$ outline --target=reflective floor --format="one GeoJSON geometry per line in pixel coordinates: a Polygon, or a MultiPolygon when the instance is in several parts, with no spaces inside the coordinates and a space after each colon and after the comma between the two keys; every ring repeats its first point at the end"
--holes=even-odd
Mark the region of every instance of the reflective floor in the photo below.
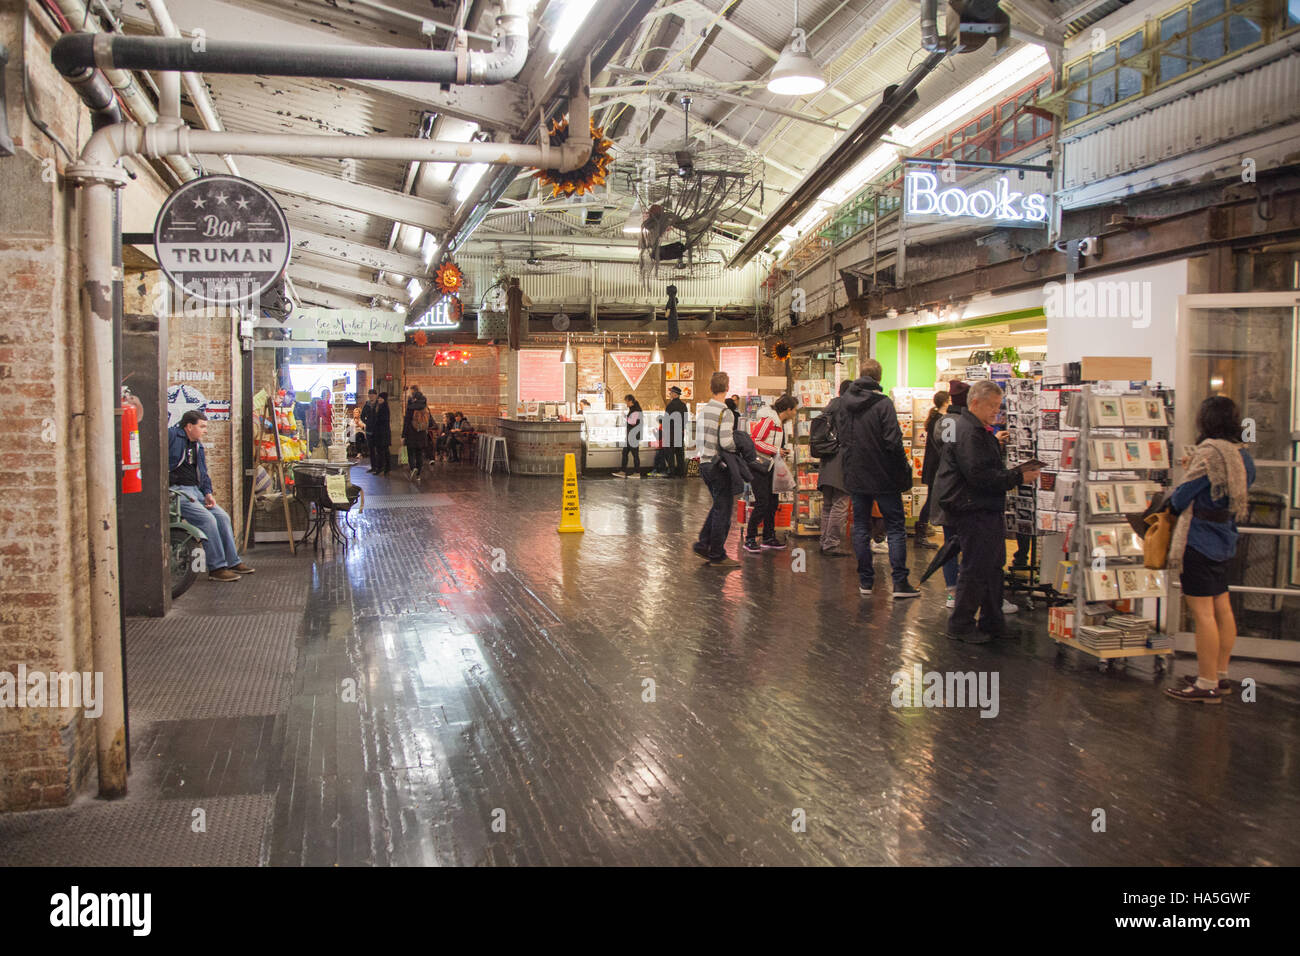
{"type": "MultiPolygon", "coordinates": [[[[581,481],[585,535],[558,535],[559,481],[480,474],[470,466],[434,465],[422,488],[357,473],[368,500],[349,548],[289,556],[284,546],[260,546],[247,555],[260,579],[222,587],[200,581],[149,639],[164,642],[197,609],[228,622],[220,636],[191,645],[199,659],[276,614],[289,620],[293,639],[280,695],[248,700],[246,715],[212,710],[152,722],[147,656],[133,683],[134,794],[151,787],[162,800],[257,794],[267,801],[261,860],[274,865],[695,864],[1300,864],[1300,672],[1242,661],[1232,675],[1258,681],[1258,700],[1205,708],[1168,701],[1150,665],[1100,674],[1093,659],[1055,649],[1042,607],[1011,617],[1009,638],[980,648],[945,639],[942,581],[928,582],[919,601],[893,602],[882,554],[875,595],[859,597],[853,559],[821,557],[811,539],[804,571],[791,553],[741,554],[738,571],[702,568],[689,548],[708,508],[700,481],[581,481]],[[924,672],[974,671],[997,677],[997,698],[982,707],[895,707],[891,675],[916,665],[924,672]]],[[[1179,658],[1175,675],[1193,672],[1194,661],[1179,658]]]]}

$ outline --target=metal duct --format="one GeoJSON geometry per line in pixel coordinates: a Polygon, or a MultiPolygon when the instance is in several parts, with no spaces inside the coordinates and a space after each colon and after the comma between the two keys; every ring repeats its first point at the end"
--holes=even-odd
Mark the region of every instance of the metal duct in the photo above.
{"type": "Polygon", "coordinates": [[[198,49],[188,40],[181,38],[78,34],[64,36],[53,46],[52,61],[65,77],[87,68],[142,70],[426,82],[466,85],[494,85],[514,79],[521,71],[529,54],[525,0],[505,0],[499,21],[504,35],[500,47],[493,52],[412,50],[355,46],[330,46],[209,40],[198,49]]]}
{"type": "Polygon", "coordinates": [[[940,38],[937,25],[938,11],[938,0],[921,0],[920,11],[921,41],[922,49],[931,52],[946,52],[947,46],[945,40],[940,38]]]}

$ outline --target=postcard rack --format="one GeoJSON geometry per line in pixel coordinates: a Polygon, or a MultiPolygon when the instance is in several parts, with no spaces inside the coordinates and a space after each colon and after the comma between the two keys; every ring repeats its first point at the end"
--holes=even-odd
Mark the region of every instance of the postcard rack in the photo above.
{"type": "MultiPolygon", "coordinates": [[[[1074,612],[1068,626],[1053,626],[1049,633],[1060,649],[1067,645],[1097,658],[1100,670],[1112,666],[1113,660],[1150,656],[1158,670],[1173,653],[1172,639],[1159,631],[1160,602],[1167,593],[1166,572],[1144,568],[1141,538],[1133,530],[1126,516],[1143,513],[1154,496],[1165,490],[1170,466],[1171,415],[1163,400],[1144,384],[1139,391],[1113,394],[1085,384],[1077,394],[1077,439],[1073,451],[1078,477],[1073,493],[1075,516],[1069,549],[1075,561],[1070,581],[1074,612]],[[1156,617],[1150,621],[1136,616],[1137,600],[1157,599],[1156,617]],[[1115,602],[1129,600],[1131,613],[1116,613],[1115,602]]],[[[1062,454],[1062,472],[1067,471],[1068,449],[1062,454]]]]}

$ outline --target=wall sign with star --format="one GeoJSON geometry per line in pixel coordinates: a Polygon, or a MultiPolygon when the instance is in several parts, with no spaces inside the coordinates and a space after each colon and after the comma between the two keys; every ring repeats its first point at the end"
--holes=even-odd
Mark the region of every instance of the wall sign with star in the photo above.
{"type": "Polygon", "coordinates": [[[253,182],[227,175],[212,175],[189,181],[173,192],[160,209],[154,228],[155,250],[164,272],[187,293],[210,303],[230,304],[258,297],[275,283],[288,264],[291,249],[290,234],[285,215],[271,194],[253,182]]]}

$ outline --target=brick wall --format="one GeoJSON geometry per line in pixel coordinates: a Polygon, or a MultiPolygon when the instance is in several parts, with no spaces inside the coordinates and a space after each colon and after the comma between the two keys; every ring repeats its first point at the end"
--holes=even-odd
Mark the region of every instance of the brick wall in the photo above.
{"type": "MultiPolygon", "coordinates": [[[[24,2],[0,0],[0,40],[9,50],[7,117],[18,155],[0,160],[0,361],[0,529],[0,669],[16,675],[19,664],[42,671],[92,671],[89,627],[88,558],[86,547],[83,352],[77,288],[77,221],[69,188],[60,177],[67,160],[26,119],[21,93],[24,2]]],[[[0,710],[0,811],[66,805],[94,772],[94,724],[73,710],[4,708],[0,710]]],[[[52,38],[35,16],[27,36],[27,61],[37,112],[75,153],[79,103],[48,62],[52,38]]],[[[83,142],[90,125],[82,114],[83,142]]]]}
{"type": "MultiPolygon", "coordinates": [[[[485,345],[454,346],[469,353],[470,359],[468,365],[456,364],[440,367],[433,365],[436,353],[447,346],[419,346],[408,344],[403,348],[404,366],[403,386],[417,384],[428,399],[432,411],[439,420],[446,411],[461,411],[478,428],[495,427],[497,418],[503,413],[505,385],[502,353],[509,353],[504,347],[485,345]]],[[[395,415],[393,427],[395,440],[400,440],[400,421],[395,415]]],[[[400,404],[400,388],[397,399],[400,404]]]]}
{"type": "Polygon", "coordinates": [[[227,421],[209,420],[204,444],[206,461],[216,500],[231,516],[235,529],[241,528],[242,507],[238,499],[243,495],[233,492],[242,490],[241,466],[242,398],[237,362],[240,356],[236,320],[228,316],[207,316],[193,313],[202,309],[195,307],[186,314],[187,303],[175,302],[168,320],[168,387],[182,383],[191,385],[209,401],[231,401],[231,418],[227,421]],[[184,377],[194,373],[211,374],[212,379],[196,380],[184,377]]]}

